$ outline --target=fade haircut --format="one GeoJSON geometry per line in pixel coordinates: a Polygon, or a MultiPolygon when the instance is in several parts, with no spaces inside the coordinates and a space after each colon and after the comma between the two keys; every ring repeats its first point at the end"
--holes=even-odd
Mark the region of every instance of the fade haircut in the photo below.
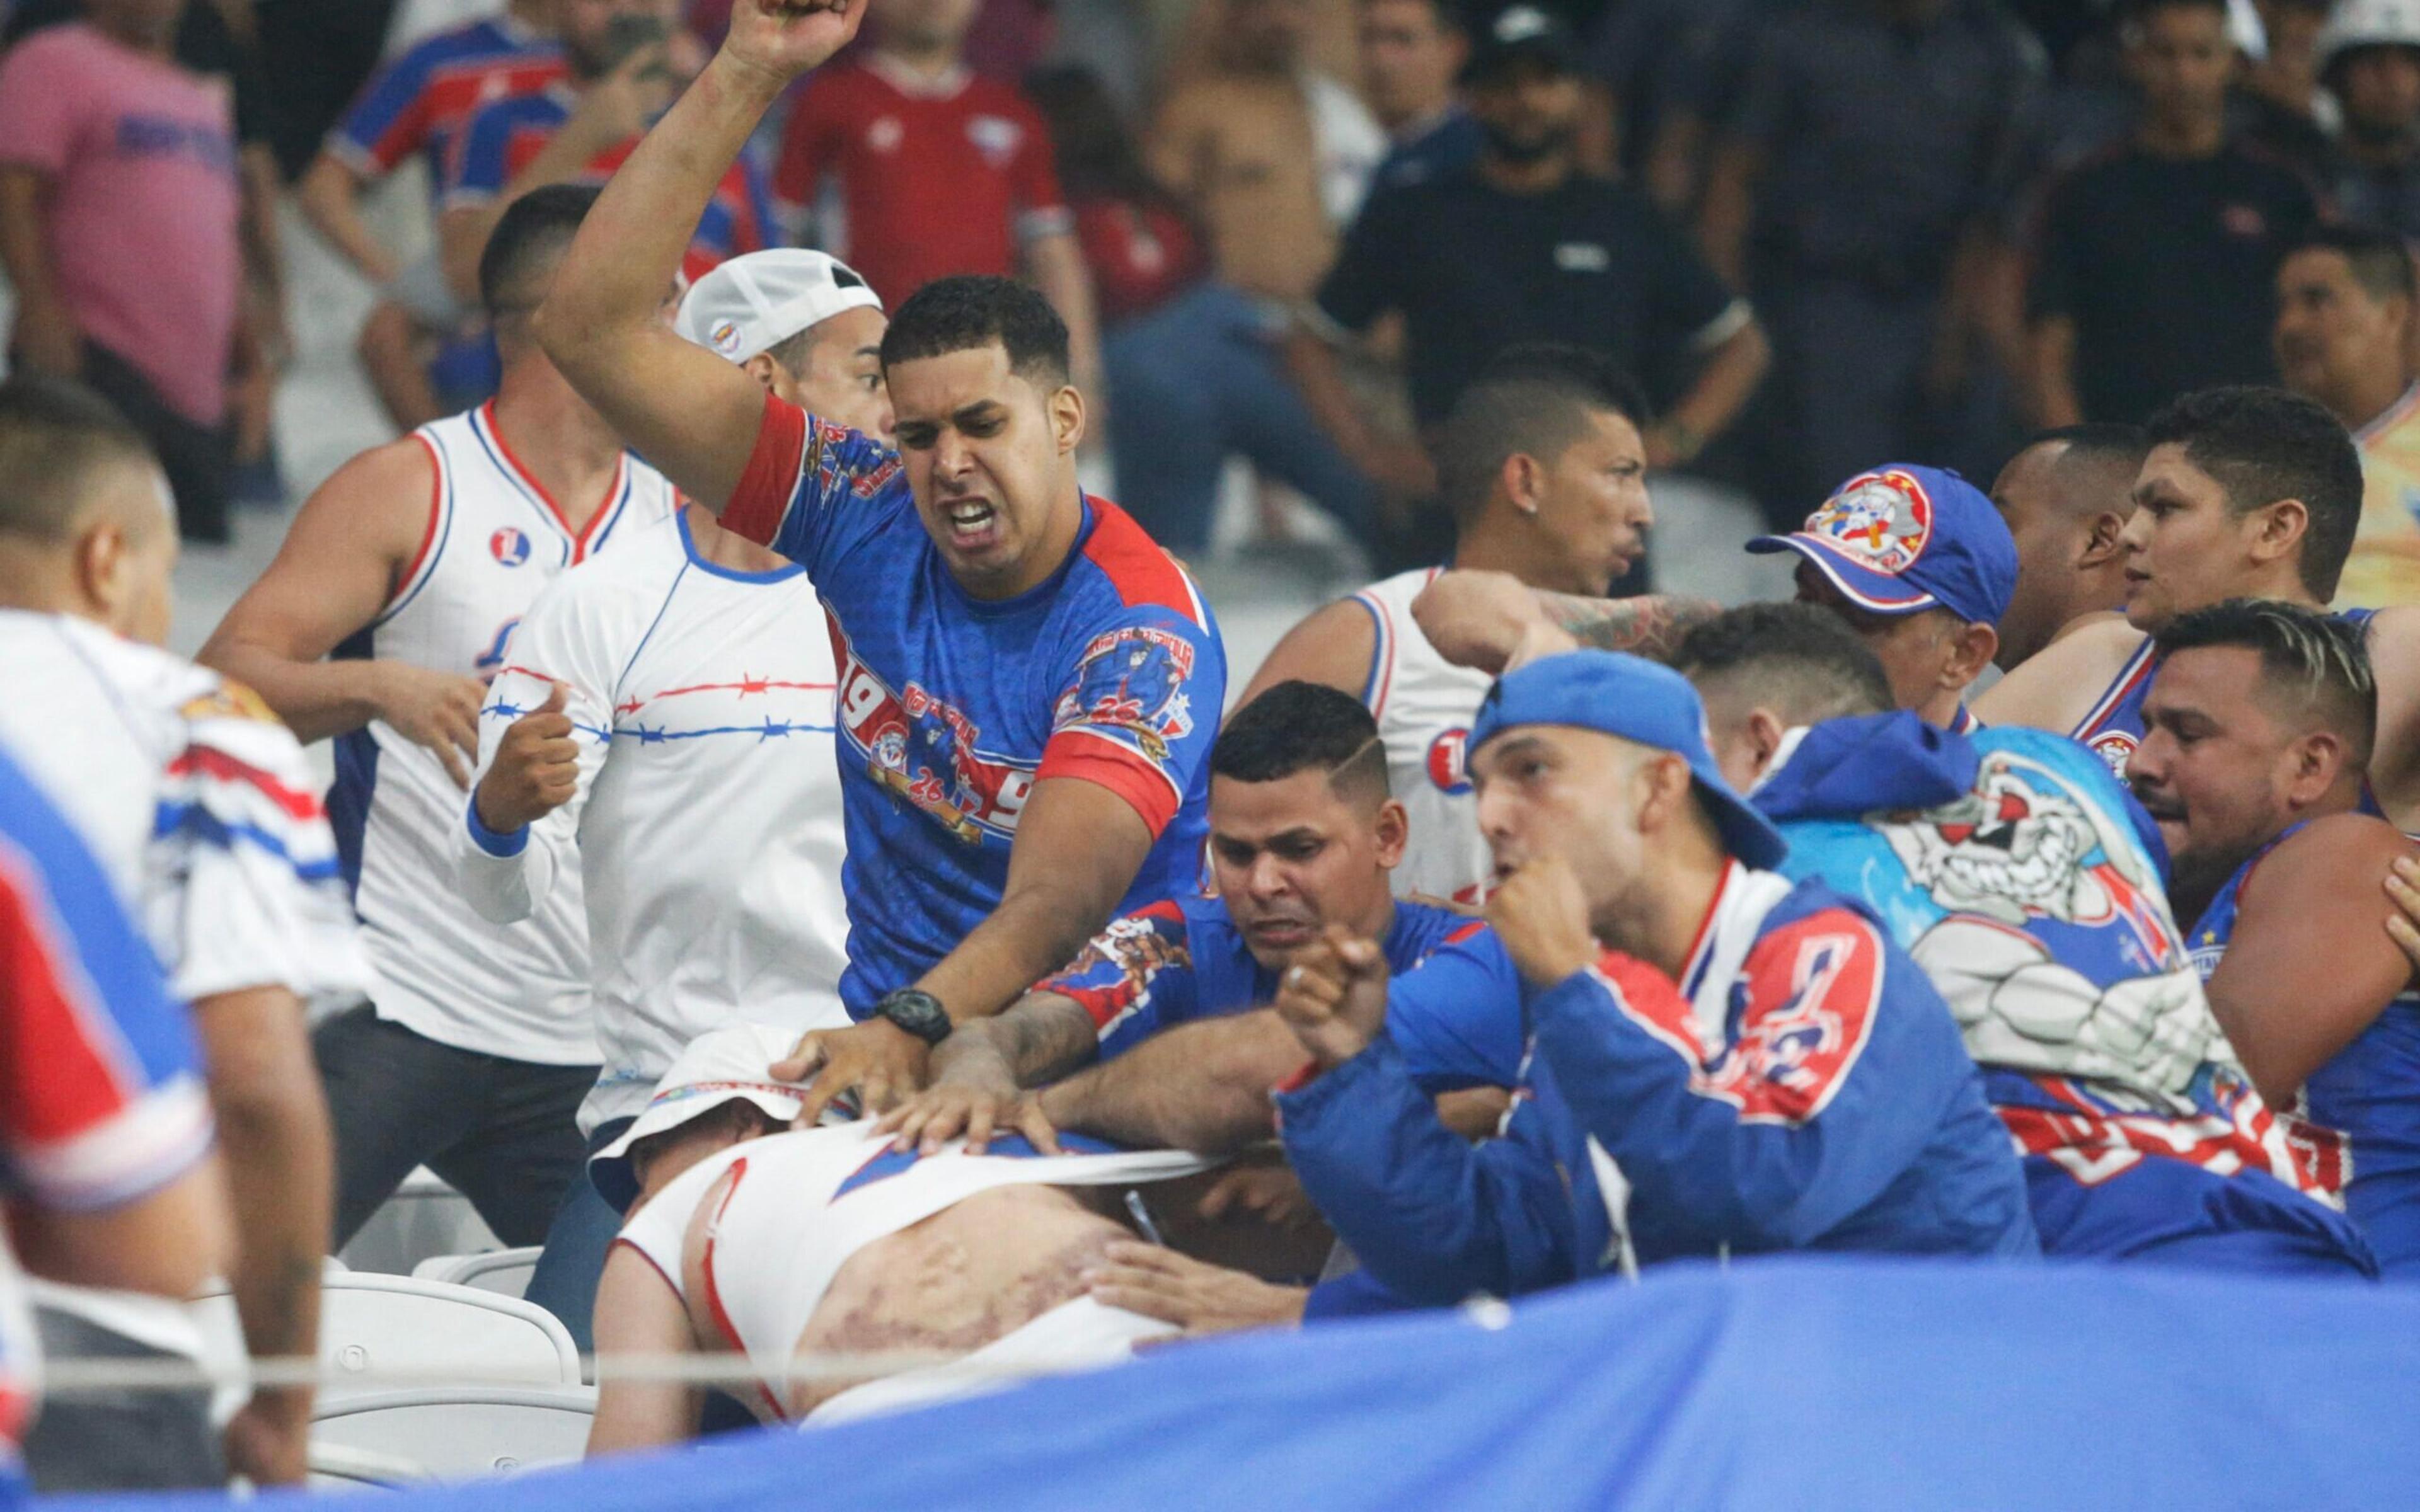
{"type": "Polygon", "coordinates": [[[478,263],[478,284],[482,304],[491,322],[532,313],[542,297],[540,285],[575,235],[601,191],[595,187],[571,184],[548,185],[520,195],[507,207],[490,233],[478,263]]]}
{"type": "Polygon", "coordinates": [[[1249,784],[1276,781],[1307,770],[1326,772],[1334,790],[1363,790],[1381,801],[1389,795],[1385,749],[1373,717],[1357,698],[1326,686],[1297,679],[1275,684],[1227,718],[1214,743],[1210,762],[1212,775],[1249,784]]]}
{"type": "Polygon", "coordinates": [[[996,275],[959,275],[935,280],[913,292],[892,317],[879,349],[884,373],[903,363],[1000,344],[1012,371],[1048,393],[1067,384],[1071,371],[1068,331],[1058,314],[1036,289],[1016,280],[996,275]]]}
{"type": "Polygon", "coordinates": [[[2345,258],[2353,278],[2372,299],[2381,301],[2397,298],[2412,301],[2415,297],[2415,276],[2411,250],[2401,235],[2370,225],[2344,224],[2316,227],[2304,235],[2290,250],[2288,255],[2309,251],[2334,252],[2345,258]]]}
{"type": "Polygon", "coordinates": [[[2057,466],[2083,465],[2105,467],[2132,473],[2138,472],[2150,445],[2145,429],[2136,424],[2108,422],[2089,422],[2040,431],[2026,441],[2024,450],[2046,445],[2059,445],[2065,448],[2057,466]]]}
{"type": "Polygon", "coordinates": [[[2237,598],[2181,614],[2152,638],[2158,656],[2164,658],[2183,650],[2240,647],[2258,653],[2262,691],[2269,700],[2290,708],[2296,716],[2342,738],[2352,764],[2366,767],[2376,736],[2376,684],[2363,628],[2323,610],[2273,600],[2237,598]]]}
{"type": "Polygon", "coordinates": [[[1790,725],[1808,725],[1831,718],[1889,712],[1896,706],[1886,674],[1876,655],[1831,610],[1810,603],[1755,603],[1727,610],[1689,630],[1676,650],[1671,664],[1705,693],[1712,688],[1745,694],[1751,702],[1773,709],[1790,725]]]}
{"type": "Polygon", "coordinates": [[[1439,492],[1458,524],[1468,525],[1483,508],[1505,462],[1518,454],[1551,463],[1585,435],[1595,415],[1610,412],[1643,429],[1649,418],[1646,401],[1637,384],[1618,366],[1600,354],[1570,346],[1532,343],[1511,346],[1490,362],[1458,398],[1445,420],[1434,453],[1438,466],[1439,492]]]}
{"type": "Polygon", "coordinates": [[[2342,424],[2319,402],[2274,387],[2222,386],[2186,393],[2152,416],[2145,427],[2150,445],[2180,444],[2188,459],[2220,485],[2236,517],[2282,500],[2300,500],[2309,519],[2297,566],[2304,589],[2319,603],[2333,599],[2358,527],[2364,488],[2359,454],[2342,424]]]}
{"type": "Polygon", "coordinates": [[[148,441],[107,400],[75,380],[22,370],[0,383],[0,532],[51,547],[67,541],[96,474],[114,462],[155,466],[148,441]]]}

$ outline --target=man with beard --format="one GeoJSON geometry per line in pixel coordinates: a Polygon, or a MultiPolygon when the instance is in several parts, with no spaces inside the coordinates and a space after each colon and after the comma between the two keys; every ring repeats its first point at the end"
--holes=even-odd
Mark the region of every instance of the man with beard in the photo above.
{"type": "MultiPolygon", "coordinates": [[[[1574,44],[1559,21],[1527,4],[1502,12],[1479,40],[1465,83],[1486,146],[1467,171],[1373,196],[1315,297],[1320,324],[1359,333],[1389,311],[1401,313],[1409,332],[1405,362],[1416,424],[1424,431],[1440,424],[1459,394],[1500,350],[1518,343],[1551,340],[1584,347],[1645,378],[1669,406],[1645,435],[1652,465],[1684,462],[1730,423],[1767,366],[1767,345],[1747,306],[1723,285],[1682,231],[1639,193],[1580,173],[1573,146],[1585,95],[1574,44]]],[[[1289,356],[1316,414],[1357,465],[1399,486],[1406,483],[1400,458],[1372,438],[1346,402],[1335,350],[1306,330],[1291,342],[1289,356]]]]}
{"type": "Polygon", "coordinates": [[[2381,924],[2377,889],[2412,846],[2386,822],[2361,812],[2364,771],[2377,733],[2378,687],[2358,628],[2310,607],[2240,598],[2180,616],[2155,635],[2161,663],[2145,707],[2146,733],[2129,768],[2134,793],[2158,824],[2174,865],[2171,893],[2180,918],[2198,916],[2186,939],[2213,1011],[2264,1099],[2296,1117],[2294,1134],[2321,1185],[2339,1189],[2390,1280],[2420,1274],[2420,999],[2413,995],[2412,964],[2381,924]]]}

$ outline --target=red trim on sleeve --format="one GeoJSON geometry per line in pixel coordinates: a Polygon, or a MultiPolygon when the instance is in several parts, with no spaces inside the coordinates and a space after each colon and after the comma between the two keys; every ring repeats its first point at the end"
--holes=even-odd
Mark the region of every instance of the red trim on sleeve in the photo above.
{"type": "Polygon", "coordinates": [[[1176,815],[1180,799],[1168,775],[1142,756],[1128,749],[1114,740],[1078,729],[1060,733],[1049,740],[1036,773],[1036,781],[1068,778],[1094,782],[1123,797],[1143,820],[1156,841],[1176,815]]]}
{"type": "Polygon", "coordinates": [[[1473,919],[1468,922],[1458,926],[1446,935],[1441,943],[1445,946],[1456,946],[1475,937],[1487,928],[1487,921],[1483,919],[1473,919]]]}
{"type": "Polygon", "coordinates": [[[768,392],[758,436],[743,472],[721,516],[721,525],[768,548],[778,535],[806,467],[806,448],[812,429],[806,411],[768,392]]]}
{"type": "Polygon", "coordinates": [[[288,815],[303,822],[322,817],[321,800],[316,794],[288,786],[273,774],[211,747],[191,746],[171,762],[166,775],[178,779],[197,774],[213,779],[248,786],[262,795],[288,815]]]}
{"type": "Polygon", "coordinates": [[[1296,1070],[1273,1087],[1272,1091],[1277,1094],[1288,1094],[1299,1091],[1317,1079],[1321,1073],[1321,1069],[1316,1058],[1307,1060],[1296,1070]]]}
{"type": "Polygon", "coordinates": [[[445,475],[442,461],[434,444],[427,436],[415,431],[411,435],[427,455],[432,473],[427,521],[420,543],[409,563],[392,585],[387,604],[381,607],[381,613],[394,607],[396,600],[410,585],[427,560],[438,536],[445,487],[445,475]]]}
{"type": "Polygon", "coordinates": [[[1126,606],[1155,605],[1166,609],[1206,629],[1204,612],[1183,569],[1135,520],[1112,501],[1091,496],[1096,522],[1083,548],[1084,555],[1103,572],[1126,606]]]}

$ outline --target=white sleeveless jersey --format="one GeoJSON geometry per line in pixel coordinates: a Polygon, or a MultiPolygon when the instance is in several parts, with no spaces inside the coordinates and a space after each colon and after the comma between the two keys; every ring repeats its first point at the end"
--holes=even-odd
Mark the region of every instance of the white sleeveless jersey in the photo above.
{"type": "MultiPolygon", "coordinates": [[[[456,1047],[543,1065],[584,1065],[597,1060],[590,1017],[586,927],[577,875],[566,876],[528,921],[506,926],[489,923],[462,897],[453,841],[469,801],[434,753],[376,721],[336,742],[336,781],[328,802],[377,982],[372,997],[379,1013],[427,1038],[456,1047]]],[[[507,640],[535,598],[565,569],[677,509],[676,490],[656,471],[626,455],[601,508],[579,532],[498,436],[489,404],[415,431],[437,468],[429,520],[421,547],[382,613],[337,655],[392,660],[489,681],[506,663],[507,640]]]]}
{"type": "Polygon", "coordinates": [[[1368,586],[1352,597],[1374,621],[1376,644],[1361,699],[1376,719],[1387,755],[1392,795],[1406,806],[1410,838],[1404,861],[1394,870],[1394,889],[1465,903],[1483,902],[1493,876],[1493,860],[1477,825],[1476,806],[1465,766],[1465,746],[1470,723],[1494,679],[1483,672],[1450,663],[1435,648],[1412,619],[1411,605],[1440,569],[1412,570],[1368,586]]]}
{"type": "Polygon", "coordinates": [[[848,931],[840,881],[845,846],[833,717],[834,658],[823,609],[799,566],[750,574],[719,566],[697,552],[686,517],[622,530],[612,556],[565,575],[530,610],[481,715],[483,772],[511,724],[562,684],[580,754],[578,786],[571,800],[515,836],[474,833],[466,804],[453,835],[463,893],[488,919],[524,919],[567,882],[585,897],[601,1079],[581,1112],[583,1128],[641,1111],[680,1051],[698,1037],[741,1018],[795,1031],[849,1024],[837,994],[848,931]]]}

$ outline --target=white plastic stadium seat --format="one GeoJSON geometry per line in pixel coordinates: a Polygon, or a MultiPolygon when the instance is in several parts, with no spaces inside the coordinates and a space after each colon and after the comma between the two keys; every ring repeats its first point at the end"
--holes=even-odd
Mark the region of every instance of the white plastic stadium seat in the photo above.
{"type": "Polygon", "coordinates": [[[583,1454],[595,1405],[594,1390],[576,1386],[547,1389],[431,1390],[380,1393],[328,1401],[315,1414],[310,1443],[315,1465],[322,1454],[342,1451],[376,1457],[376,1464],[406,1467],[432,1480],[457,1480],[575,1461],[583,1454]]]}
{"type": "MultiPolygon", "coordinates": [[[[581,1378],[576,1348],[561,1323],[536,1304],[475,1288],[399,1276],[355,1272],[325,1274],[322,1283],[320,1352],[328,1372],[320,1396],[329,1399],[403,1389],[380,1374],[406,1371],[421,1376],[459,1370],[465,1381],[545,1386],[577,1384],[581,1378]]],[[[232,1297],[223,1289],[204,1295],[194,1304],[206,1341],[206,1359],[234,1368],[246,1359],[232,1297]]],[[[232,1389],[228,1409],[241,1400],[240,1389],[232,1389]]]]}
{"type": "Polygon", "coordinates": [[[515,1299],[523,1298],[543,1246],[528,1246],[483,1254],[439,1256],[421,1261],[411,1272],[413,1278],[469,1287],[515,1299]]]}
{"type": "Polygon", "coordinates": [[[307,1445],[306,1484],[312,1490],[397,1489],[425,1483],[429,1479],[418,1465],[398,1458],[338,1444],[315,1442],[307,1445]]]}
{"type": "Polygon", "coordinates": [[[472,1288],[408,1277],[355,1273],[324,1280],[320,1350],[332,1372],[323,1393],[344,1393],[348,1374],[368,1377],[357,1390],[388,1391],[374,1379],[380,1372],[403,1370],[424,1373],[461,1368],[469,1380],[550,1385],[580,1382],[578,1352],[566,1330],[551,1313],[527,1302],[472,1288]]]}
{"type": "Polygon", "coordinates": [[[377,1210],[342,1251],[342,1259],[354,1271],[411,1275],[419,1263],[433,1257],[489,1252],[503,1248],[502,1242],[478,1215],[467,1198],[426,1168],[415,1168],[385,1204],[377,1210]]]}

